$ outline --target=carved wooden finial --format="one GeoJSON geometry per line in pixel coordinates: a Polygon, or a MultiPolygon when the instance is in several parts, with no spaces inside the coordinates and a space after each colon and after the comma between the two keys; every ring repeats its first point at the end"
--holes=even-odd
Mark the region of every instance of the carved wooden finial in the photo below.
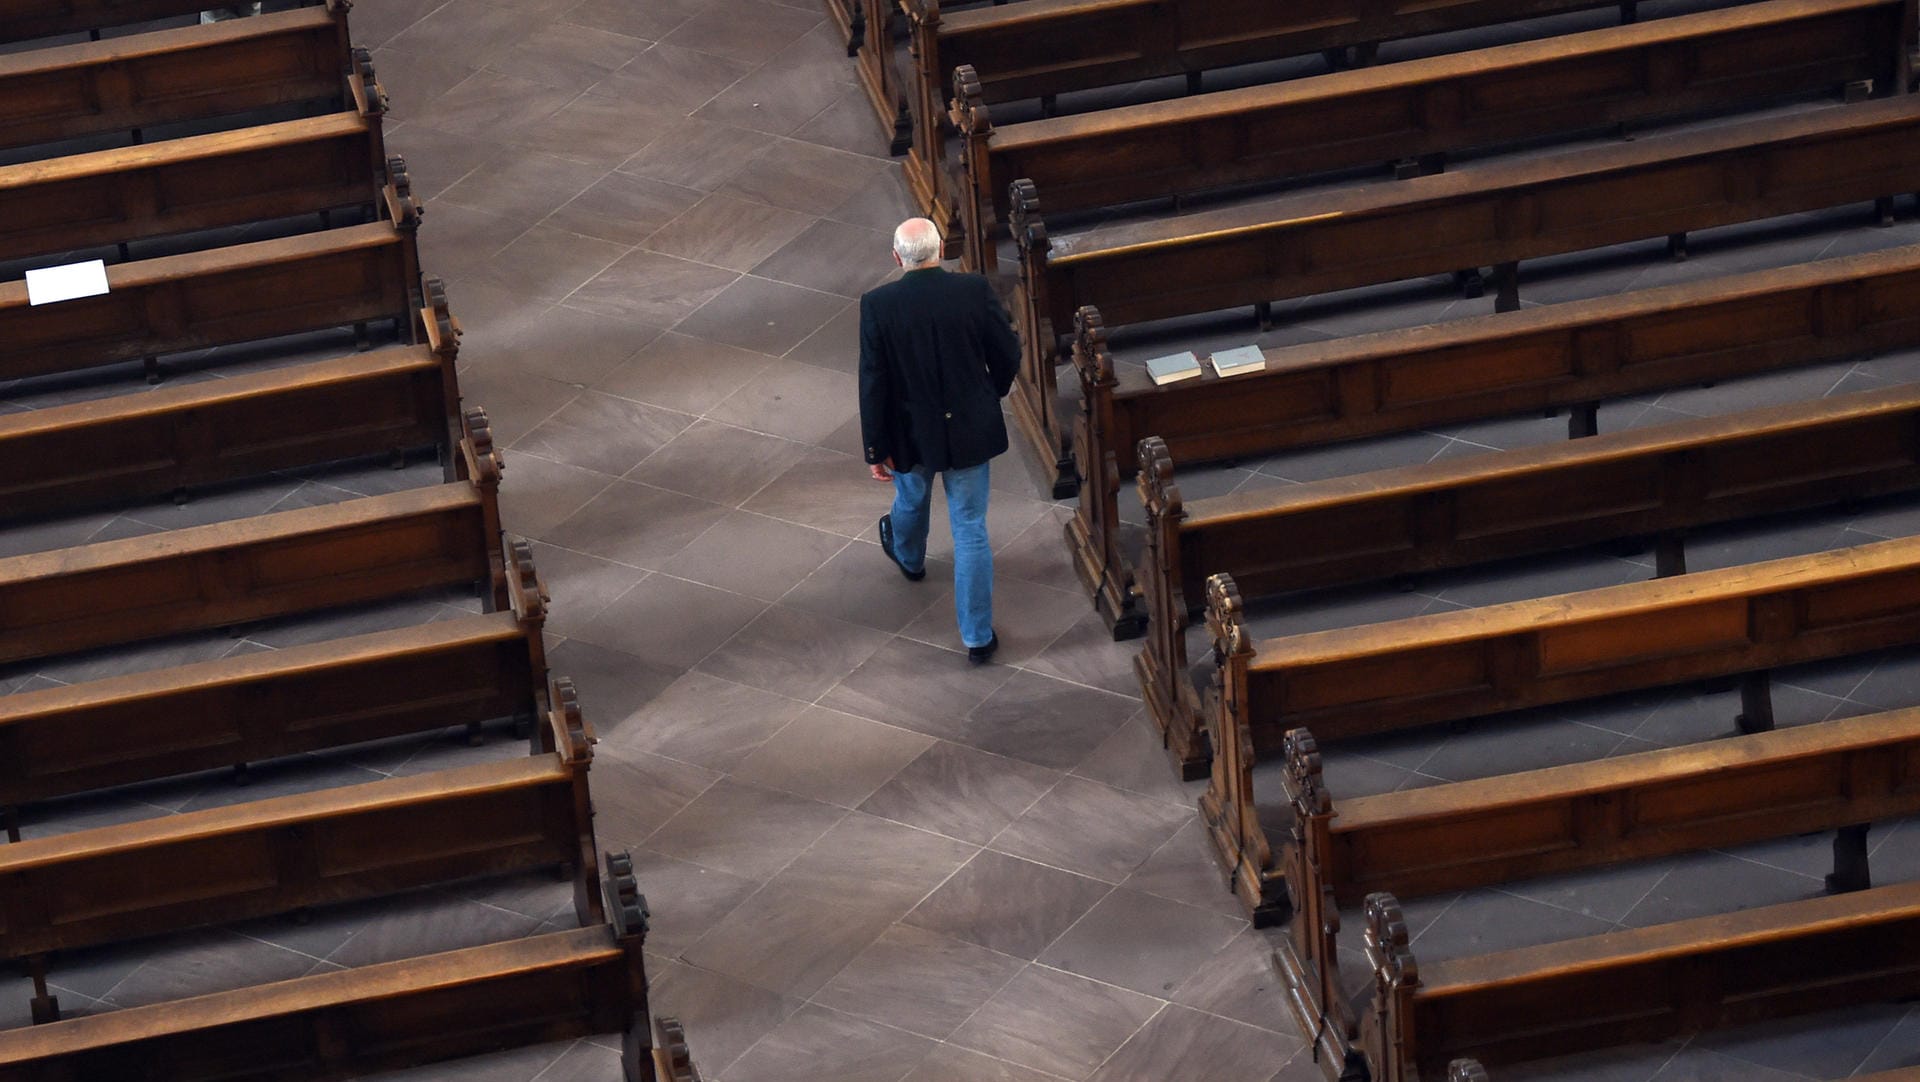
{"type": "Polygon", "coordinates": [[[412,193],[411,178],[405,159],[401,156],[396,155],[388,157],[386,164],[386,174],[390,192],[390,216],[396,228],[403,231],[413,231],[417,229],[425,210],[412,193]]]}
{"type": "Polygon", "coordinates": [[[1137,449],[1139,471],[1137,485],[1143,506],[1150,517],[1159,518],[1170,514],[1178,516],[1183,511],[1183,500],[1174,476],[1174,464],[1167,444],[1161,437],[1151,436],[1140,440],[1137,449]]]}
{"type": "Polygon", "coordinates": [[[556,738],[562,738],[558,748],[565,762],[572,764],[589,763],[593,758],[592,747],[598,740],[582,715],[577,688],[570,677],[553,677],[549,683],[556,738]]]}
{"type": "Polygon", "coordinates": [[[1471,1059],[1458,1059],[1451,1062],[1448,1068],[1447,1082],[1489,1082],[1489,1075],[1479,1061],[1471,1059]]]}
{"type": "Polygon", "coordinates": [[[514,600],[517,615],[522,622],[537,623],[544,620],[547,614],[546,606],[551,599],[537,572],[530,543],[525,540],[513,540],[508,543],[511,579],[510,592],[514,600]]]}
{"type": "Polygon", "coordinates": [[[1419,982],[1418,966],[1409,946],[1409,935],[1401,908],[1395,896],[1385,891],[1368,894],[1364,903],[1365,920],[1363,945],[1369,962],[1382,989],[1417,986],[1419,982]]]}
{"type": "Polygon", "coordinates": [[[1117,384],[1111,355],[1107,348],[1107,332],[1101,312],[1093,306],[1083,306],[1075,312],[1071,354],[1077,369],[1088,386],[1112,387],[1117,384]]]}
{"type": "Polygon", "coordinates": [[[644,938],[649,926],[650,912],[645,898],[638,888],[630,855],[624,852],[607,854],[605,860],[606,871],[605,884],[609,910],[617,938],[636,936],[644,938]]]}
{"type": "Polygon", "coordinates": [[[385,116],[389,107],[389,98],[378,81],[370,51],[363,47],[353,47],[351,54],[352,69],[359,79],[365,94],[364,115],[373,118],[385,116]]]}
{"type": "Polygon", "coordinates": [[[457,357],[460,338],[463,332],[459,321],[451,315],[444,281],[437,277],[426,277],[422,282],[425,302],[421,315],[427,326],[427,335],[435,350],[450,359],[457,357]]]}
{"type": "Polygon", "coordinates": [[[497,486],[504,471],[504,459],[495,445],[488,415],[483,407],[468,407],[462,414],[463,434],[471,449],[473,475],[470,480],[477,487],[497,486]]]}
{"type": "Polygon", "coordinates": [[[1252,653],[1251,639],[1244,622],[1242,597],[1231,575],[1223,572],[1209,576],[1206,583],[1207,601],[1207,624],[1213,640],[1217,660],[1252,653]]]}
{"type": "Polygon", "coordinates": [[[1030,179],[1014,180],[1010,186],[1010,228],[1016,243],[1022,251],[1045,251],[1049,246],[1047,228],[1041,216],[1037,187],[1030,179]]]}
{"type": "Polygon", "coordinates": [[[693,1064],[683,1025],[678,1019],[664,1016],[655,1020],[656,1046],[661,1053],[670,1074],[659,1082],[699,1082],[698,1072],[693,1064]]]}
{"type": "Polygon", "coordinates": [[[348,13],[352,10],[353,4],[352,0],[326,0],[326,8],[330,13],[339,14],[344,14],[348,13]]]}
{"type": "Polygon", "coordinates": [[[976,70],[972,65],[963,64],[956,67],[953,74],[953,91],[950,107],[950,117],[961,136],[984,136],[992,132],[992,124],[980,79],[976,70]]]}
{"type": "Polygon", "coordinates": [[[1288,730],[1284,737],[1285,787],[1297,818],[1330,814],[1331,798],[1324,781],[1322,758],[1315,739],[1306,728],[1288,730]]]}

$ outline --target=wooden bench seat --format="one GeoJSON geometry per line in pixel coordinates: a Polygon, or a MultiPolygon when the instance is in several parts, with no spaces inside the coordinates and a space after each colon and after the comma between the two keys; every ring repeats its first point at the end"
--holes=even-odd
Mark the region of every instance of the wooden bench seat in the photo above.
{"type": "Polygon", "coordinates": [[[522,736],[532,735],[531,720],[549,710],[542,630],[546,607],[525,541],[514,544],[510,610],[9,696],[0,699],[0,815],[13,841],[19,841],[18,809],[40,801],[200,771],[234,768],[279,757],[453,727],[464,727],[477,739],[481,722],[513,717],[522,736]]]}
{"type": "Polygon", "coordinates": [[[203,0],[0,0],[0,42],[15,42],[67,34],[92,32],[97,39],[100,29],[199,14],[206,6],[203,0]]]}
{"type": "Polygon", "coordinates": [[[497,500],[500,464],[491,447],[465,438],[460,448],[469,480],[138,537],[0,559],[0,663],[129,643],[146,639],[407,596],[422,591],[478,583],[491,609],[508,606],[497,500]]]}
{"type": "Polygon", "coordinates": [[[1184,502],[1164,440],[1142,441],[1140,487],[1148,518],[1146,549],[1129,589],[1137,585],[1150,631],[1135,665],[1147,703],[1185,777],[1204,777],[1210,755],[1198,696],[1190,679],[1185,628],[1204,602],[1203,583],[1214,573],[1230,573],[1244,600],[1596,544],[1613,539],[1655,538],[1659,575],[1684,572],[1684,533],[1687,528],[1920,489],[1920,387],[1901,386],[1532,448],[1471,456],[1258,492],[1184,502]]]}
{"type": "Polygon", "coordinates": [[[1902,28],[1912,6],[1897,0],[1769,0],[1759,3],[1317,77],[994,128],[981,76],[968,66],[955,70],[952,114],[960,132],[963,182],[948,233],[959,232],[969,269],[992,269],[997,261],[990,226],[1009,220],[1011,184],[1024,177],[1045,194],[1047,213],[1076,212],[1251,183],[1273,183],[1312,173],[1402,160],[1404,170],[1437,171],[1449,152],[1650,119],[1722,110],[1828,90],[1901,92],[1910,78],[1902,28]]]}
{"type": "Polygon", "coordinates": [[[447,407],[450,394],[457,400],[453,358],[423,346],[398,346],[344,358],[4,416],[0,416],[0,457],[13,464],[13,472],[0,481],[0,506],[10,518],[126,503],[171,494],[183,498],[190,489],[331,461],[433,448],[448,451],[447,407]]]}
{"type": "Polygon", "coordinates": [[[895,6],[887,0],[863,0],[866,39],[859,57],[860,75],[881,120],[895,131],[895,153],[908,152],[908,182],[923,209],[932,210],[946,189],[944,120],[955,68],[973,66],[988,103],[1038,97],[1050,108],[1054,95],[1184,73],[1190,92],[1200,88],[1203,71],[1252,62],[1325,52],[1336,66],[1371,63],[1377,45],[1389,40],[1493,25],[1583,9],[1618,7],[1624,22],[1634,19],[1635,0],[1460,0],[1442,5],[1412,0],[1325,0],[1304,6],[1249,0],[1034,0],[1003,6],[943,12],[940,0],[896,0],[908,36],[911,70],[895,72],[891,40],[895,6]]]}
{"type": "MultiPolygon", "coordinates": [[[[0,222],[0,259],[11,260],[344,209],[367,208],[386,213],[403,205],[394,189],[402,167],[389,168],[381,132],[381,114],[351,111],[0,167],[0,198],[9,212],[0,222]]],[[[408,199],[395,224],[411,228],[414,209],[408,199]]]]}
{"type": "Polygon", "coordinates": [[[1107,349],[1103,319],[1090,309],[1077,318],[1074,356],[1084,395],[1074,441],[1087,475],[1076,516],[1066,528],[1077,569],[1103,615],[1123,634],[1137,627],[1141,612],[1131,579],[1131,556],[1120,546],[1119,486],[1136,472],[1139,441],[1158,436],[1182,465],[1261,456],[1300,447],[1561,407],[1571,408],[1570,436],[1588,436],[1597,430],[1596,403],[1604,400],[1920,345],[1920,313],[1904,300],[1920,288],[1920,245],[1526,310],[1266,351],[1266,371],[1221,380],[1211,375],[1157,388],[1141,369],[1117,369],[1107,349]]]}
{"type": "Polygon", "coordinates": [[[98,134],[133,131],[158,124],[232,115],[279,105],[367,97],[375,91],[352,61],[371,67],[364,50],[357,56],[349,49],[345,0],[331,0],[325,5],[203,25],[0,56],[0,147],[23,147],[98,134]]]}
{"type": "MultiPolygon", "coordinates": [[[[160,355],[393,319],[401,341],[437,343],[428,330],[453,327],[446,311],[444,287],[435,280],[421,281],[414,229],[376,223],[108,266],[106,294],[33,307],[24,281],[0,282],[0,379],[80,371],[101,365],[145,359],[150,381],[161,377],[160,355]]],[[[442,334],[437,344],[443,348],[451,338],[442,334]]]]}
{"type": "Polygon", "coordinates": [[[1217,661],[1209,713],[1214,754],[1211,781],[1201,801],[1203,817],[1236,892],[1251,908],[1271,912],[1274,862],[1253,791],[1254,762],[1281,754],[1287,732],[1306,727],[1321,744],[1532,707],[1706,679],[1739,677],[1743,712],[1735,721],[1744,732],[1772,728],[1771,668],[1920,643],[1920,538],[1906,538],[1827,552],[1592,590],[1255,642],[1245,624],[1239,592],[1229,574],[1208,579],[1208,622],[1217,661]]]}
{"type": "MultiPolygon", "coordinates": [[[[1870,885],[1866,824],[1920,813],[1920,711],[1911,709],[1477,780],[1336,801],[1322,775],[1318,746],[1304,728],[1287,734],[1284,781],[1291,818],[1280,859],[1290,931],[1277,953],[1289,986],[1289,1001],[1304,1031],[1351,1037],[1352,1025],[1341,990],[1337,944],[1340,907],[1356,905],[1376,890],[1406,898],[1820,831],[1837,831],[1831,892],[1862,890],[1870,885]]],[[[1336,1044],[1324,1050],[1343,1058],[1349,1053],[1336,1044]]]]}
{"type": "Polygon", "coordinates": [[[598,1034],[622,1034],[624,1077],[631,1082],[697,1082],[676,1021],[660,1019],[663,1036],[680,1041],[677,1048],[652,1049],[644,958],[647,912],[625,854],[608,856],[604,923],[474,947],[0,1032],[0,1082],[98,1082],[108,1079],[148,1082],[322,1082],[530,1045],[598,1034]],[[676,1055],[683,1073],[666,1073],[676,1055]]]}
{"type": "Polygon", "coordinates": [[[1863,202],[1878,203],[1883,219],[1891,217],[1894,196],[1920,188],[1920,99],[1905,95],[1896,99],[1830,108],[1516,161],[1124,227],[1089,236],[1051,240],[1030,187],[1014,210],[1014,231],[1022,259],[1017,316],[1027,346],[1013,404],[1015,419],[1048,464],[1071,476],[1064,429],[1055,418],[1054,362],[1081,306],[1097,306],[1106,328],[1251,304],[1264,319],[1271,301],[1494,265],[1501,312],[1517,309],[1519,261],[1665,236],[1677,251],[1690,231],[1863,202]]]}
{"type": "Polygon", "coordinates": [[[1419,963],[1408,945],[1408,931],[1397,901],[1383,892],[1367,899],[1365,943],[1373,978],[1361,1030],[1363,1047],[1373,1082],[1404,1082],[1441,1076],[1451,1058],[1470,1055],[1491,1065],[1554,1056],[1865,1004],[1906,999],[1920,993],[1920,884],[1902,884],[1451,960],[1419,963]]]}
{"type": "Polygon", "coordinates": [[[35,1021],[52,1021],[59,1010],[43,983],[49,954],[407,891],[431,885],[547,867],[562,867],[575,882],[575,908],[582,925],[603,920],[588,787],[592,739],[569,681],[558,681],[546,734],[526,757],[280,797],[14,843],[0,848],[0,958],[25,962],[36,982],[35,1021]]]}

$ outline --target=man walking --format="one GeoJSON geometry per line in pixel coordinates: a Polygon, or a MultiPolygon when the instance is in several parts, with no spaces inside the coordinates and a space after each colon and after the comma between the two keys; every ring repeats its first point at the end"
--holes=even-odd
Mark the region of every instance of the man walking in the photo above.
{"type": "Polygon", "coordinates": [[[939,268],[941,237],[932,221],[919,217],[900,224],[894,235],[894,258],[906,273],[861,297],[860,410],[866,461],[875,480],[893,482],[892,510],[878,521],[880,546],[909,581],[924,579],[932,479],[942,475],[955,551],[955,604],[960,634],[972,664],[986,664],[999,644],[992,623],[992,554],[986,527],[990,459],[1007,450],[1008,439],[999,403],[1014,383],[1020,354],[1018,341],[989,282],[980,275],[951,274],[939,268]]]}

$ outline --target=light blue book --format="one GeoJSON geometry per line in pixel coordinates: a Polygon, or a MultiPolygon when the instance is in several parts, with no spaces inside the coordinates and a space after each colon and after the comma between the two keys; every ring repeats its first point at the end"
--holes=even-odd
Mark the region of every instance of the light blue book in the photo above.
{"type": "Polygon", "coordinates": [[[1265,364],[1264,353],[1259,346],[1250,345],[1214,352],[1209,359],[1217,375],[1223,378],[1240,374],[1264,370],[1265,364]]]}
{"type": "Polygon", "coordinates": [[[1147,370],[1155,385],[1164,385],[1186,379],[1201,376],[1203,370],[1197,355],[1190,350],[1183,353],[1150,359],[1146,363],[1147,370]]]}

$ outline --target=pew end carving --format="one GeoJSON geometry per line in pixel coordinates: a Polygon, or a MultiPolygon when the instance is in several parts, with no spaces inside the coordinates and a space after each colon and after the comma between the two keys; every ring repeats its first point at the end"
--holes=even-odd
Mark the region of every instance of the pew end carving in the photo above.
{"type": "MultiPolygon", "coordinates": [[[[1176,481],[1171,454],[1164,440],[1156,436],[1143,439],[1138,446],[1138,489],[1147,520],[1146,549],[1133,574],[1134,590],[1144,611],[1146,637],[1134,664],[1145,702],[1183,781],[1205,778],[1212,753],[1198,695],[1192,680],[1186,641],[1189,608],[1180,555],[1180,526],[1187,516],[1184,501],[1176,481]]],[[[1093,485],[1083,489],[1083,510],[1095,492],[1093,485]]]]}
{"type": "Polygon", "coordinates": [[[488,603],[487,611],[498,611],[511,607],[511,597],[508,589],[506,561],[502,546],[502,531],[498,506],[498,492],[504,468],[503,456],[495,447],[489,419],[484,409],[470,406],[462,415],[460,440],[455,453],[458,479],[467,481],[482,494],[484,522],[482,528],[487,539],[489,573],[483,597],[488,603]]]}
{"type": "Polygon", "coordinates": [[[580,779],[573,789],[573,815],[578,841],[577,855],[562,871],[573,884],[575,914],[582,927],[605,922],[607,918],[598,872],[597,847],[592,825],[594,814],[586,778],[591,765],[597,737],[583,715],[577,690],[571,678],[561,676],[550,679],[548,695],[551,706],[545,726],[539,727],[537,738],[530,741],[530,754],[555,753],[580,779]]]}
{"type": "Polygon", "coordinates": [[[1276,961],[1287,983],[1287,1002],[1304,1032],[1314,1034],[1317,1055],[1337,1081],[1366,1078],[1364,1062],[1356,1043],[1357,1031],[1340,982],[1337,939],[1341,924],[1337,900],[1323,865],[1331,856],[1328,833],[1333,814],[1332,799],[1324,781],[1320,751],[1312,735],[1303,728],[1288,732],[1283,749],[1285,768],[1283,776],[1290,816],[1279,862],[1288,931],[1276,950],[1276,961]]]}
{"type": "Polygon", "coordinates": [[[357,111],[364,117],[376,120],[385,116],[389,106],[389,99],[376,74],[370,51],[362,47],[356,47],[352,52],[348,83],[349,89],[357,111]]]}
{"type": "Polygon", "coordinates": [[[701,1077],[692,1060],[683,1025],[678,1019],[664,1016],[655,1020],[655,1056],[656,1082],[701,1082],[701,1077]]]}
{"type": "Polygon", "coordinates": [[[1255,751],[1251,727],[1245,722],[1249,667],[1256,650],[1245,621],[1240,593],[1230,575],[1218,574],[1207,580],[1207,623],[1217,665],[1205,712],[1211,720],[1210,739],[1214,749],[1210,785],[1199,801],[1202,818],[1227,875],[1228,886],[1251,911],[1255,927],[1270,927],[1284,917],[1283,880],[1276,872],[1271,850],[1252,798],[1255,751]]]}
{"type": "Polygon", "coordinates": [[[952,209],[954,227],[947,237],[951,245],[957,233],[963,269],[988,275],[996,271],[998,262],[996,238],[988,230],[998,222],[993,220],[993,183],[988,155],[994,128],[976,69],[970,65],[961,65],[955,68],[949,118],[960,136],[962,184],[952,209]]]}
{"type": "Polygon", "coordinates": [[[1371,1069],[1370,1082],[1418,1082],[1417,1072],[1409,1070],[1414,1049],[1412,1000],[1421,983],[1418,964],[1409,946],[1409,934],[1398,900],[1390,893],[1380,892],[1367,896],[1364,905],[1363,949],[1372,978],[1368,991],[1368,1002],[1361,1028],[1361,1050],[1371,1069]]]}
{"type": "Polygon", "coordinates": [[[1111,428],[1113,395],[1117,382],[1099,310],[1086,306],[1075,314],[1072,360],[1084,391],[1075,429],[1079,473],[1087,479],[1079,506],[1065,528],[1066,541],[1073,555],[1075,569],[1116,642],[1139,636],[1144,629],[1146,616],[1133,581],[1132,567],[1121,547],[1117,491],[1121,474],[1112,439],[1106,435],[1111,428]]]}
{"type": "Polygon", "coordinates": [[[1054,464],[1053,499],[1064,499],[1074,494],[1079,483],[1067,434],[1058,419],[1059,405],[1055,367],[1061,359],[1062,345],[1056,335],[1045,293],[1044,269],[1053,247],[1040,208],[1037,190],[1031,180],[1015,180],[1011,187],[1009,224],[1023,269],[1015,307],[1016,329],[1024,347],[1020,373],[1011,396],[1012,413],[1017,426],[1043,462],[1054,464]]]}

